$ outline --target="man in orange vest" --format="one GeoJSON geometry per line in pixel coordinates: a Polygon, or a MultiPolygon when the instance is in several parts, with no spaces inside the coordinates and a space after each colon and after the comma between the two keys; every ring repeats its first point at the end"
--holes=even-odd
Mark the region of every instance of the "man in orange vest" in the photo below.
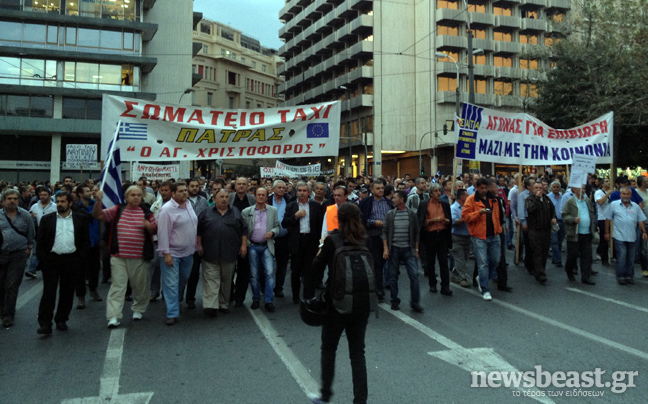
{"type": "Polygon", "coordinates": [[[335,203],[331,205],[326,207],[326,213],[324,217],[322,228],[320,244],[323,244],[324,240],[330,233],[338,228],[338,218],[337,213],[338,207],[347,202],[348,192],[346,187],[342,185],[337,185],[334,189],[333,194],[333,198],[335,203]]]}

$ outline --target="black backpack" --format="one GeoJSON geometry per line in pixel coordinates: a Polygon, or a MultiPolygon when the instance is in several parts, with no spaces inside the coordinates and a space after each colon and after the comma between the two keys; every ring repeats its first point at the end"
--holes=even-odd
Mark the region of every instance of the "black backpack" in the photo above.
{"type": "Polygon", "coordinates": [[[329,291],[333,307],[341,314],[348,314],[375,311],[378,302],[376,282],[374,274],[372,256],[366,246],[345,246],[341,237],[334,237],[332,239],[336,248],[333,257],[333,268],[329,268],[329,291]]]}

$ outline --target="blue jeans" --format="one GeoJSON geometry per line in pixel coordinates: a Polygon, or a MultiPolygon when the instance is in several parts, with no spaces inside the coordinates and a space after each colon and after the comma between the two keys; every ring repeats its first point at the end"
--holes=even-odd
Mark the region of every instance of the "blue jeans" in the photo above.
{"type": "Polygon", "coordinates": [[[616,265],[616,276],[617,280],[628,278],[634,278],[634,264],[635,250],[637,243],[635,242],[626,242],[615,239],[613,239],[614,251],[617,262],[616,265]]]}
{"type": "Polygon", "coordinates": [[[559,231],[555,233],[553,231],[551,234],[552,263],[562,263],[561,252],[562,245],[565,237],[565,224],[563,220],[558,220],[557,222],[559,226],[559,231]]]}
{"type": "Polygon", "coordinates": [[[480,285],[483,293],[489,292],[489,279],[493,278],[493,279],[497,278],[497,274],[496,269],[500,260],[500,239],[499,235],[488,237],[484,240],[476,237],[472,237],[472,241],[477,265],[480,285]]]}
{"type": "Polygon", "coordinates": [[[512,244],[513,237],[515,232],[515,228],[513,219],[510,216],[506,218],[506,223],[508,227],[508,231],[506,235],[506,244],[507,246],[512,244]]]}
{"type": "Polygon", "coordinates": [[[27,272],[33,273],[37,273],[36,272],[39,262],[36,256],[36,243],[34,242],[32,246],[31,255],[29,259],[29,263],[28,267],[27,272]]]}
{"type": "Polygon", "coordinates": [[[638,257],[641,267],[642,271],[648,270],[648,256],[645,255],[642,246],[643,241],[641,231],[639,227],[637,227],[636,235],[636,246],[635,261],[638,257]]]}
{"type": "Polygon", "coordinates": [[[399,266],[402,262],[404,264],[410,281],[410,289],[411,293],[410,298],[410,304],[419,304],[420,300],[420,291],[418,273],[418,261],[415,255],[412,255],[410,247],[406,247],[402,248],[393,246],[391,250],[388,263],[389,265],[390,276],[391,302],[394,303],[400,303],[400,299],[398,297],[398,288],[399,266]]]}
{"type": "Polygon", "coordinates": [[[175,318],[179,317],[179,295],[184,289],[191,272],[193,261],[193,254],[186,257],[173,258],[173,266],[167,266],[164,261],[164,257],[160,257],[160,262],[163,292],[167,309],[167,318],[175,318]]]}
{"type": "Polygon", "coordinates": [[[272,303],[274,298],[274,287],[275,283],[274,274],[274,258],[268,249],[267,245],[263,246],[251,244],[248,249],[249,262],[250,266],[250,283],[253,295],[253,301],[260,302],[259,269],[260,260],[264,268],[265,281],[264,303],[272,303]]]}

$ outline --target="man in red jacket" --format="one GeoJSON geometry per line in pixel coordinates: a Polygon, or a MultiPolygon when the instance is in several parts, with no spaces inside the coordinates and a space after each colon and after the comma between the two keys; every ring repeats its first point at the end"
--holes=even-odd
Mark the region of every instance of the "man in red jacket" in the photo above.
{"type": "Polygon", "coordinates": [[[489,179],[481,178],[477,181],[475,194],[469,196],[464,204],[462,212],[462,219],[466,222],[472,241],[479,274],[478,285],[485,301],[493,300],[489,288],[489,281],[491,277],[495,277],[496,269],[500,259],[500,239],[499,235],[502,231],[500,220],[500,209],[498,200],[495,195],[489,192],[489,179]]]}

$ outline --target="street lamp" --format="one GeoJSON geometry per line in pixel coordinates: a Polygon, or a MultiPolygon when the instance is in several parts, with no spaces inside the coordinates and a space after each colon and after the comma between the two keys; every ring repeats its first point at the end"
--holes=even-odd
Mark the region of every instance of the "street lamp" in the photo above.
{"type": "Polygon", "coordinates": [[[478,48],[473,51],[472,55],[468,55],[458,62],[450,55],[442,52],[435,52],[435,56],[439,58],[448,58],[455,64],[456,70],[456,115],[460,116],[461,113],[460,108],[460,91],[459,86],[460,68],[467,59],[472,56],[485,54],[484,49],[478,48]]]}
{"type": "Polygon", "coordinates": [[[179,99],[178,104],[180,104],[182,99],[184,95],[195,92],[196,91],[192,88],[188,88],[180,95],[179,99]]]}

